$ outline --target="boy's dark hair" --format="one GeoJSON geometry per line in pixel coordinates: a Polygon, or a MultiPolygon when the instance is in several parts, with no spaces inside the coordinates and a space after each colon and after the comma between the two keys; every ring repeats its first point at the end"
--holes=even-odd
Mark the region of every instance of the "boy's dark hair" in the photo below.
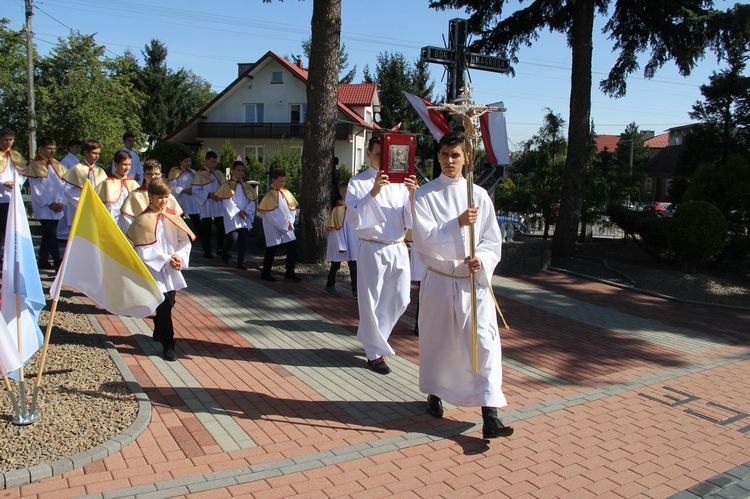
{"type": "Polygon", "coordinates": [[[152,170],[157,170],[161,171],[162,166],[160,162],[158,160],[154,159],[147,159],[143,164],[143,169],[144,173],[154,171],[152,170]]]}
{"type": "Polygon", "coordinates": [[[7,128],[4,128],[0,129],[0,138],[8,136],[13,137],[15,137],[15,133],[12,129],[5,127],[7,128]]]}
{"type": "Polygon", "coordinates": [[[185,151],[181,151],[178,156],[179,161],[182,162],[182,160],[186,159],[187,158],[192,158],[191,154],[190,153],[185,151]]]}
{"type": "Polygon", "coordinates": [[[55,139],[51,136],[46,135],[41,137],[37,140],[37,147],[42,148],[42,147],[46,147],[50,145],[56,145],[56,143],[55,139]]]}
{"type": "Polygon", "coordinates": [[[372,136],[368,143],[368,151],[372,152],[373,149],[375,144],[381,144],[380,137],[378,136],[372,136]]]}
{"type": "Polygon", "coordinates": [[[232,170],[233,169],[239,166],[245,167],[245,163],[241,161],[235,161],[232,166],[232,170]]]}
{"type": "Polygon", "coordinates": [[[132,159],[132,155],[128,152],[124,150],[120,150],[115,153],[113,160],[115,164],[119,164],[125,160],[126,159],[132,159]]]}
{"type": "Polygon", "coordinates": [[[69,149],[75,146],[82,147],[83,143],[80,140],[76,139],[72,139],[70,140],[69,140],[66,147],[69,149]]]}
{"type": "Polygon", "coordinates": [[[131,132],[125,132],[122,137],[122,140],[123,142],[128,139],[131,138],[135,139],[135,134],[131,132]]]}
{"type": "Polygon", "coordinates": [[[96,140],[92,140],[90,139],[85,142],[82,147],[82,151],[84,152],[88,152],[92,151],[96,149],[101,149],[101,144],[96,140]]]}
{"type": "Polygon", "coordinates": [[[205,154],[205,159],[207,160],[213,158],[218,159],[218,156],[216,152],[212,151],[207,151],[205,154]]]}
{"type": "Polygon", "coordinates": [[[171,194],[172,190],[168,180],[161,178],[157,178],[153,180],[148,185],[147,191],[149,195],[160,195],[171,194]]]}
{"type": "Polygon", "coordinates": [[[281,177],[285,177],[287,176],[285,170],[280,168],[277,168],[272,170],[271,175],[271,179],[275,179],[281,177]]]}
{"type": "Polygon", "coordinates": [[[464,132],[454,131],[446,134],[441,138],[438,144],[438,150],[444,146],[448,146],[452,147],[457,145],[461,145],[463,149],[466,138],[464,132]]]}

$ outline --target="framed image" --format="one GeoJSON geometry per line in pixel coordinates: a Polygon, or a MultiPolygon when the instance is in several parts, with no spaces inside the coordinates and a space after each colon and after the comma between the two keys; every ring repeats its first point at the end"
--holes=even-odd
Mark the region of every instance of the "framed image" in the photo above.
{"type": "Polygon", "coordinates": [[[381,164],[383,172],[387,174],[391,183],[402,183],[405,178],[415,173],[416,136],[412,134],[392,133],[385,133],[381,139],[381,164]]]}

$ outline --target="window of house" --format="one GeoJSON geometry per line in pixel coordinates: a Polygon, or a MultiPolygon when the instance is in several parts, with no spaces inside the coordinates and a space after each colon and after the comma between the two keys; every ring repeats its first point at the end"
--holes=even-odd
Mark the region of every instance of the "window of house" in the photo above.
{"type": "Polygon", "coordinates": [[[665,182],[665,195],[669,196],[671,194],[671,190],[673,183],[673,179],[666,179],[665,182]]]}
{"type": "Polygon", "coordinates": [[[245,123],[263,123],[264,105],[263,103],[250,103],[244,104],[245,116],[245,123]]]}
{"type": "Polygon", "coordinates": [[[272,74],[271,83],[274,84],[278,84],[283,83],[283,72],[281,71],[273,71],[272,74]]]}
{"type": "Polygon", "coordinates": [[[368,109],[365,112],[365,122],[369,124],[372,124],[372,111],[368,109]]]}
{"type": "Polygon", "coordinates": [[[264,150],[264,146],[244,146],[244,158],[251,157],[256,159],[260,162],[263,162],[264,150]]]}
{"type": "Polygon", "coordinates": [[[652,191],[652,178],[648,177],[645,180],[644,191],[645,193],[649,193],[649,195],[652,191]]]}
{"type": "Polygon", "coordinates": [[[296,123],[300,124],[305,123],[306,119],[306,104],[290,104],[290,123],[296,123]]]}

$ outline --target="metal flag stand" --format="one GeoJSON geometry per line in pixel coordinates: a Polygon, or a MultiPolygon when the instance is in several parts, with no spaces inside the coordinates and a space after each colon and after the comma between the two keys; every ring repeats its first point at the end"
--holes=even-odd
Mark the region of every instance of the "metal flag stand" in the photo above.
{"type": "MultiPolygon", "coordinates": [[[[506,111],[502,108],[472,103],[472,88],[467,82],[465,92],[451,103],[443,103],[438,106],[431,106],[427,109],[442,110],[461,117],[463,123],[466,140],[464,149],[466,154],[467,180],[467,199],[469,208],[474,208],[474,197],[473,193],[474,179],[474,165],[477,148],[481,139],[479,125],[479,117],[486,113],[496,111],[506,111]]],[[[473,372],[478,372],[478,347],[476,281],[474,273],[470,274],[471,292],[472,344],[472,366],[473,372]]],[[[474,224],[469,224],[470,246],[470,258],[474,260],[476,250],[475,231],[474,224]]]]}

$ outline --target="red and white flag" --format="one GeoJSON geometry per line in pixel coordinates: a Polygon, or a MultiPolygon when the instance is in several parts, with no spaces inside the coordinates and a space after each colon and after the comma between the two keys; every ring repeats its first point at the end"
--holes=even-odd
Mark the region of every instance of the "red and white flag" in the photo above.
{"type": "Polygon", "coordinates": [[[442,112],[435,109],[427,109],[428,106],[433,106],[433,104],[426,100],[404,91],[403,93],[409,102],[415,109],[426,125],[437,142],[446,134],[450,132],[451,130],[442,112]]]}
{"type": "MultiPolygon", "coordinates": [[[[505,111],[494,111],[480,116],[480,126],[483,143],[489,159],[490,163],[494,164],[505,165],[509,164],[509,152],[506,123],[505,118],[505,111]]],[[[497,102],[489,106],[504,109],[503,102],[497,102]]]]}

